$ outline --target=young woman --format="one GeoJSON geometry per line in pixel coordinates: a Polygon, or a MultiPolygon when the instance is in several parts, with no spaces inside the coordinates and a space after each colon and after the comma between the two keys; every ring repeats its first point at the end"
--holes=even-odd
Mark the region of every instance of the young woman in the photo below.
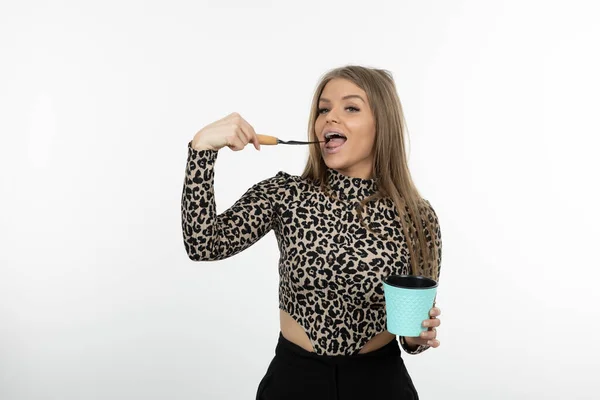
{"type": "Polygon", "coordinates": [[[439,346],[436,329],[440,324],[440,308],[432,307],[429,319],[422,323],[429,329],[418,337],[400,337],[400,345],[387,330],[382,279],[391,274],[414,274],[438,280],[441,266],[441,235],[437,215],[429,202],[420,196],[410,176],[404,142],[405,124],[401,105],[392,76],[388,71],[357,66],[347,66],[331,70],[323,76],[315,92],[309,120],[309,140],[320,141],[310,145],[309,159],[301,176],[281,172],[254,185],[229,209],[217,216],[214,197],[214,166],[219,149],[226,146],[235,151],[243,150],[249,142],[260,151],[259,138],[251,125],[238,114],[234,113],[201,129],[189,144],[186,174],[182,198],[182,224],[185,248],[193,261],[218,260],[233,256],[252,245],[273,229],[280,249],[279,274],[280,333],[274,357],[258,387],[256,399],[373,399],[378,398],[419,399],[402,359],[399,345],[409,354],[418,354],[429,348],[439,346]]]}

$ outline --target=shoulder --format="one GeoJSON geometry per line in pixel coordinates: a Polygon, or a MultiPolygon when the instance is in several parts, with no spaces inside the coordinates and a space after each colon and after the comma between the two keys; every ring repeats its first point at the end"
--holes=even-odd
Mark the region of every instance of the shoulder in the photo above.
{"type": "Polygon", "coordinates": [[[284,185],[294,185],[311,184],[308,180],[298,175],[291,174],[285,171],[278,171],[276,174],[261,181],[260,183],[266,183],[284,185]]]}
{"type": "Polygon", "coordinates": [[[434,208],[429,200],[422,198],[419,204],[419,209],[423,219],[423,226],[426,227],[426,221],[434,226],[434,230],[439,231],[439,219],[437,214],[434,208]]]}
{"type": "Polygon", "coordinates": [[[293,182],[293,175],[290,174],[284,171],[280,171],[275,174],[261,180],[254,184],[254,188],[260,188],[273,190],[282,189],[286,187],[293,182]]]}
{"type": "Polygon", "coordinates": [[[431,203],[428,199],[422,198],[419,203],[419,208],[423,216],[424,216],[431,222],[437,221],[437,215],[435,210],[431,203]]]}
{"type": "Polygon", "coordinates": [[[310,191],[314,184],[298,175],[291,174],[284,171],[278,171],[277,173],[267,178],[262,180],[254,185],[254,188],[264,192],[274,197],[290,199],[304,192],[310,191]]]}
{"type": "Polygon", "coordinates": [[[310,184],[308,181],[300,176],[296,175],[283,171],[279,171],[275,174],[265,179],[256,184],[258,185],[284,189],[295,188],[300,188],[304,185],[310,184]]]}
{"type": "Polygon", "coordinates": [[[424,198],[421,198],[418,202],[418,206],[420,211],[425,213],[426,214],[435,214],[435,210],[431,203],[428,199],[424,198]]]}

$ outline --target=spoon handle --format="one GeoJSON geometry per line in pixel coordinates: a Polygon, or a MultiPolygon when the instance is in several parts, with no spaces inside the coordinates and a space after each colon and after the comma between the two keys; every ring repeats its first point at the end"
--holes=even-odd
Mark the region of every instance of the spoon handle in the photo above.
{"type": "Polygon", "coordinates": [[[292,140],[286,141],[279,139],[276,137],[268,135],[257,134],[257,136],[261,145],[272,145],[283,144],[298,145],[302,145],[314,143],[319,143],[319,141],[298,141],[292,140]]]}
{"type": "Polygon", "coordinates": [[[271,136],[269,135],[257,134],[257,136],[261,145],[277,145],[279,141],[277,137],[271,136]]]}

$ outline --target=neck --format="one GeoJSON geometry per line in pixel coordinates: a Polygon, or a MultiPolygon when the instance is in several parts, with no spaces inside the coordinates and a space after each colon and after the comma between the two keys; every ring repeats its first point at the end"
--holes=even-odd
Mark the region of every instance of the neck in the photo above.
{"type": "Polygon", "coordinates": [[[372,171],[363,170],[343,169],[335,169],[337,172],[350,178],[357,178],[365,180],[372,179],[373,179],[372,174],[373,176],[372,171]]]}
{"type": "Polygon", "coordinates": [[[373,172],[372,163],[366,163],[364,162],[359,164],[355,164],[349,167],[336,169],[335,170],[340,173],[351,178],[368,179],[373,179],[373,172]]]}
{"type": "Polygon", "coordinates": [[[328,169],[327,170],[327,180],[330,187],[344,198],[363,198],[369,196],[377,191],[377,184],[376,179],[368,178],[362,178],[357,176],[347,175],[346,170],[328,169]]]}

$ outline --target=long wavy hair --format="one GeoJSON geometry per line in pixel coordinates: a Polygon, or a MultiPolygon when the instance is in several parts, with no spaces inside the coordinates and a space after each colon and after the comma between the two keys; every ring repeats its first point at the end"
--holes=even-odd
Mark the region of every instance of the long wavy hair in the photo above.
{"type": "MultiPolygon", "coordinates": [[[[404,137],[407,130],[402,107],[391,72],[385,70],[353,65],[348,65],[330,70],[323,75],[317,85],[312,102],[308,127],[308,140],[318,140],[315,131],[315,122],[318,116],[318,102],[324,88],[329,81],[336,78],[349,80],[366,92],[376,125],[374,149],[374,161],[372,175],[377,181],[377,192],[362,201],[357,209],[362,225],[374,234],[383,235],[376,232],[364,223],[363,215],[366,203],[380,199],[388,199],[393,201],[406,239],[411,261],[410,270],[412,275],[422,275],[438,280],[439,254],[435,238],[438,227],[426,217],[431,210],[429,202],[422,198],[413,181],[408,167],[406,149],[404,137]],[[429,231],[431,240],[427,243],[425,228],[429,231]]],[[[330,188],[327,187],[327,167],[322,157],[319,143],[310,146],[308,161],[302,174],[303,178],[320,182],[322,189],[331,194],[330,188]]]]}

